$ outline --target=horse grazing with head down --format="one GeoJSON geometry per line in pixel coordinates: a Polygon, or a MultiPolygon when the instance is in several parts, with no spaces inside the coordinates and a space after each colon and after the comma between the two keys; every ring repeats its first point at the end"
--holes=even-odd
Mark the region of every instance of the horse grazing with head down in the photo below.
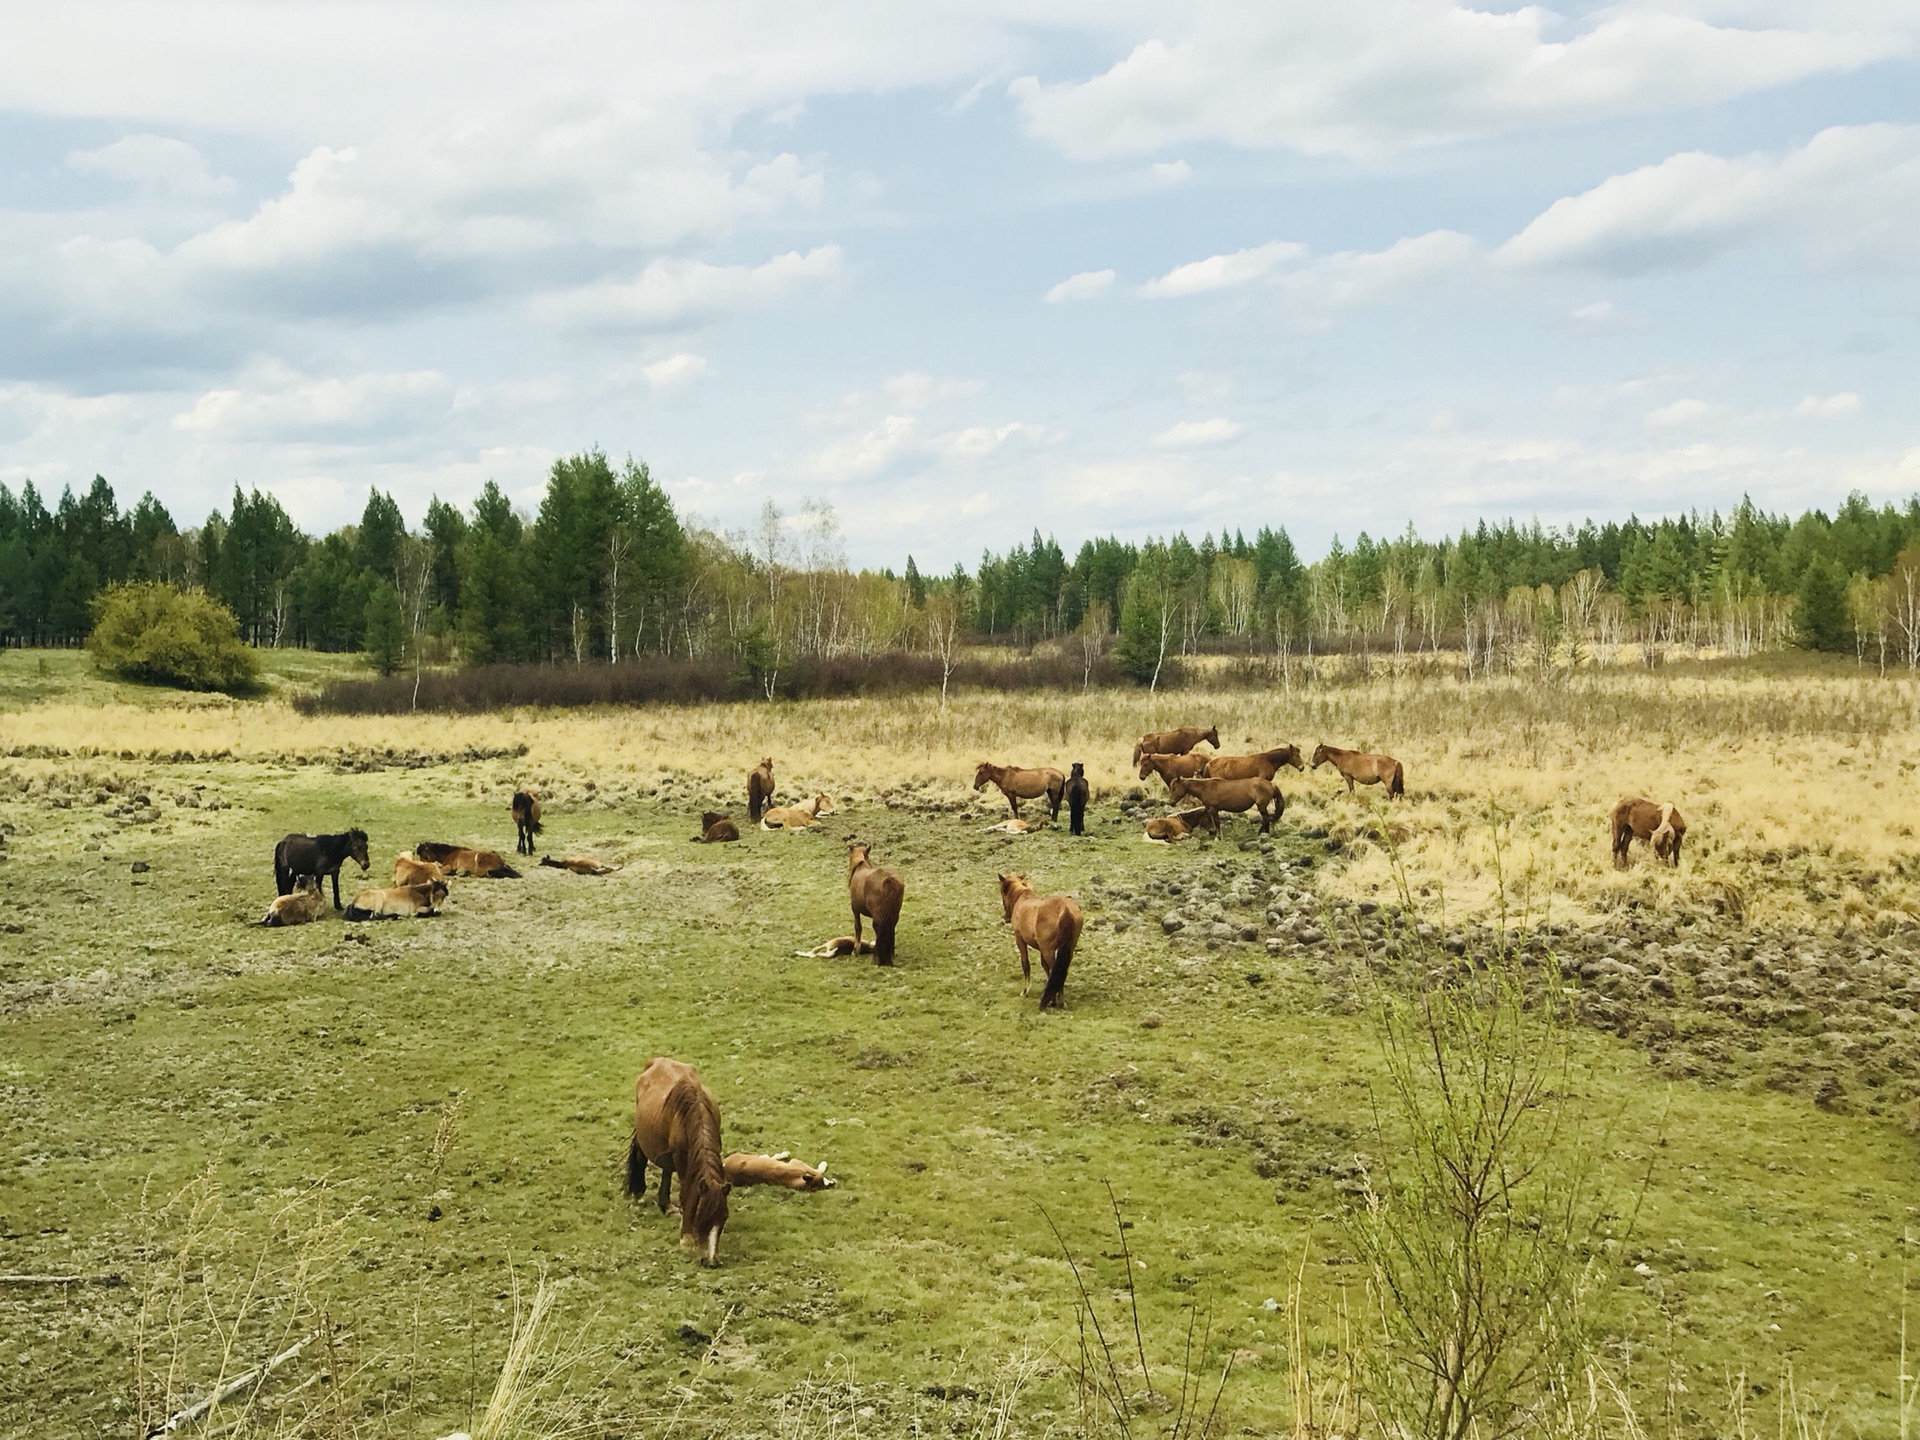
{"type": "Polygon", "coordinates": [[[1209,762],[1206,757],[1188,754],[1165,754],[1150,751],[1137,757],[1139,766],[1138,778],[1145,781],[1150,775],[1158,774],[1169,787],[1176,779],[1189,778],[1203,774],[1209,762]]]}
{"type": "Polygon", "coordinates": [[[1323,763],[1330,763],[1345,778],[1350,794],[1354,793],[1356,783],[1383,784],[1389,797],[1404,796],[1404,774],[1401,762],[1385,754],[1340,749],[1321,744],[1313,752],[1311,764],[1316,769],[1323,763]]]}
{"type": "Polygon", "coordinates": [[[543,828],[541,821],[542,806],[539,797],[532,790],[522,789],[514,793],[510,806],[517,832],[516,847],[518,853],[530,856],[535,852],[534,838],[543,828]]]}
{"type": "Polygon", "coordinates": [[[767,756],[748,776],[747,791],[749,819],[753,822],[759,822],[763,810],[772,800],[774,793],[773,760],[767,756]]]}
{"type": "Polygon", "coordinates": [[[1269,832],[1273,823],[1285,810],[1284,798],[1271,781],[1256,777],[1240,779],[1185,778],[1173,781],[1170,786],[1171,799],[1190,797],[1204,807],[1209,828],[1215,836],[1219,834],[1219,811],[1237,812],[1255,811],[1259,814],[1261,834],[1269,832]]]}
{"type": "Polygon", "coordinates": [[[291,895],[297,876],[309,875],[318,880],[331,876],[334,907],[340,909],[339,872],[345,860],[354,859],[364,873],[369,868],[368,837],[364,830],[354,828],[342,833],[318,835],[289,834],[278,843],[273,854],[277,894],[291,895]]]}
{"type": "Polygon", "coordinates": [[[1628,797],[1619,801],[1612,812],[1611,825],[1613,863],[1616,868],[1625,868],[1629,862],[1629,847],[1635,838],[1646,842],[1657,858],[1677,868],[1687,825],[1674,804],[1655,802],[1644,797],[1628,797]]]}
{"type": "Polygon", "coordinates": [[[1029,946],[1037,951],[1046,979],[1039,1005],[1042,1009],[1059,1007],[1068,972],[1084,923],[1081,908],[1070,895],[1038,896],[1024,876],[1003,874],[998,877],[1005,919],[1012,925],[1023,973],[1023,997],[1030,987],[1029,946]]]}
{"type": "Polygon", "coordinates": [[[862,916],[872,920],[874,932],[873,948],[876,965],[890,966],[894,963],[896,930],[904,898],[904,882],[898,872],[876,866],[870,858],[870,845],[855,843],[849,847],[848,881],[856,950],[861,946],[862,916]]]}
{"type": "Polygon", "coordinates": [[[1232,756],[1216,755],[1206,760],[1200,773],[1209,778],[1226,779],[1259,778],[1271,781],[1283,765],[1304,771],[1305,764],[1297,747],[1289,744],[1253,754],[1232,756]]]}
{"type": "Polygon", "coordinates": [[[1049,806],[1050,818],[1057,820],[1065,789],[1065,777],[1056,768],[1004,766],[982,761],[977,767],[973,785],[974,791],[980,791],[990,782],[999,788],[1009,803],[1013,815],[1018,816],[1020,799],[1044,798],[1049,806]]]}
{"type": "Polygon", "coordinates": [[[635,1123],[629,1149],[625,1185],[626,1195],[637,1198],[646,1194],[646,1166],[650,1161],[662,1171],[657,1201],[662,1214],[669,1210],[673,1176],[680,1175],[681,1245],[705,1247],[699,1263],[707,1268],[717,1265],[717,1247],[727,1220],[730,1189],[722,1162],[719,1108],[694,1067],[664,1056],[652,1059],[635,1082],[635,1123]]]}
{"type": "Polygon", "coordinates": [[[1217,750],[1219,745],[1217,726],[1204,727],[1184,727],[1165,732],[1151,732],[1142,736],[1133,749],[1133,760],[1137,763],[1146,754],[1187,755],[1202,739],[1217,750]]]}

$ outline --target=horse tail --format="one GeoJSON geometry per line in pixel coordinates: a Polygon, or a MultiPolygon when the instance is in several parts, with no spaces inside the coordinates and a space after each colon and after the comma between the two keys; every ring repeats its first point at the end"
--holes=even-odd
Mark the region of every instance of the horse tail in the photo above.
{"type": "Polygon", "coordinates": [[[1063,928],[1060,942],[1039,1003],[1042,1009],[1059,1007],[1067,976],[1080,933],[1080,924],[1077,918],[1063,928]]]}
{"type": "Polygon", "coordinates": [[[1390,796],[1397,797],[1404,795],[1403,766],[1396,761],[1388,785],[1388,792],[1390,796]]]}
{"type": "Polygon", "coordinates": [[[367,921],[377,918],[376,914],[373,910],[361,907],[356,903],[350,902],[343,912],[343,919],[347,921],[367,921]]]}
{"type": "Polygon", "coordinates": [[[520,872],[510,865],[503,863],[498,870],[494,872],[493,878],[523,878],[520,872]]]}
{"type": "Polygon", "coordinates": [[[1065,788],[1065,782],[1063,777],[1056,775],[1049,779],[1047,787],[1047,794],[1052,818],[1057,819],[1060,807],[1064,798],[1065,788]]]}
{"type": "Polygon", "coordinates": [[[646,1194],[646,1159],[636,1137],[631,1137],[626,1162],[624,1193],[630,1197],[640,1197],[646,1194]]]}
{"type": "Polygon", "coordinates": [[[898,900],[884,920],[877,916],[873,917],[875,937],[874,942],[875,964],[889,966],[894,965],[895,949],[895,934],[898,921],[898,900]]]}

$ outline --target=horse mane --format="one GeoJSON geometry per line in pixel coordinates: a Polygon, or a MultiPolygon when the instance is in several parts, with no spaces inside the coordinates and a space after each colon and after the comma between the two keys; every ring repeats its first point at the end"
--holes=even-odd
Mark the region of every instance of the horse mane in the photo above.
{"type": "Polygon", "coordinates": [[[670,1119],[679,1121],[684,1153],[678,1160],[682,1191],[682,1209],[691,1229],[703,1237],[714,1225],[725,1223],[726,1187],[721,1149],[719,1113],[711,1095],[697,1080],[682,1080],[667,1094],[664,1107],[670,1119]]]}

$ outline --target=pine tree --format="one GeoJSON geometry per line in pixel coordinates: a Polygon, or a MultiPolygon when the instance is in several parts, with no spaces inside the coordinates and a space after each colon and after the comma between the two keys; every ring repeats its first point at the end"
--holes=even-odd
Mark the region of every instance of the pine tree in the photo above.
{"type": "Polygon", "coordinates": [[[1843,652],[1851,648],[1846,598],[1847,577],[1837,561],[1825,557],[1815,559],[1807,567],[1798,590],[1794,615],[1798,642],[1804,648],[1822,651],[1843,652]]]}
{"type": "Polygon", "coordinates": [[[405,660],[408,635],[406,619],[399,592],[390,580],[380,579],[375,582],[366,605],[364,649],[369,663],[383,676],[394,674],[405,660]]]}

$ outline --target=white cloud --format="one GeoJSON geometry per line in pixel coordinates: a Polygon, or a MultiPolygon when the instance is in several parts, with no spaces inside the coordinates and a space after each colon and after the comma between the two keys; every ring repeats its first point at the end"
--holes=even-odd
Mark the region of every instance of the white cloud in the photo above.
{"type": "Polygon", "coordinates": [[[1046,303],[1058,303],[1069,300],[1092,299],[1106,294],[1111,290],[1117,274],[1112,268],[1078,273],[1059,282],[1049,289],[1043,298],[1046,303]]]}
{"type": "Polygon", "coordinates": [[[1139,294],[1149,298],[1180,298],[1264,284],[1280,291],[1290,306],[1301,311],[1322,311],[1371,302],[1408,285],[1417,285],[1461,268],[1472,260],[1478,248],[1469,237],[1445,229],[1402,239],[1382,251],[1345,251],[1314,258],[1303,244],[1276,242],[1181,265],[1140,287],[1139,294]]]}
{"type": "Polygon", "coordinates": [[[836,481],[864,479],[885,468],[903,453],[916,437],[916,420],[910,415],[896,414],[883,417],[878,424],[860,434],[837,441],[824,448],[813,457],[809,469],[822,477],[836,481]]]}
{"type": "Polygon", "coordinates": [[[1661,428],[1680,426],[1696,422],[1707,416],[1709,408],[1705,402],[1697,398],[1683,397],[1647,413],[1645,418],[1648,425],[1661,428]]]}
{"type": "Polygon", "coordinates": [[[708,372],[708,361],[702,356],[686,352],[680,352],[642,367],[641,372],[651,386],[657,390],[673,388],[701,378],[708,372]]]}
{"type": "Polygon", "coordinates": [[[1538,267],[1584,267],[1626,274],[1694,263],[1716,252],[1769,235],[1795,239],[1817,264],[1875,261],[1911,269],[1918,254],[1912,237],[1920,225],[1920,126],[1877,124],[1824,130],[1804,146],[1781,154],[1754,154],[1732,159],[1691,151],[1607,180],[1589,191],[1558,200],[1497,252],[1505,262],[1538,267]]]}
{"type": "Polygon", "coordinates": [[[1645,322],[1628,313],[1612,300],[1601,300],[1576,307],[1567,317],[1566,328],[1576,334],[1590,336],[1612,336],[1643,330],[1645,322]]]}
{"type": "Polygon", "coordinates": [[[827,244],[803,253],[796,251],[777,256],[757,266],[737,265],[720,266],[689,259],[661,259],[651,262],[633,280],[604,282],[562,293],[542,302],[542,310],[563,327],[582,329],[674,330],[731,313],[764,308],[805,292],[821,290],[837,282],[843,273],[843,255],[839,245],[827,244]]]}
{"type": "Polygon", "coordinates": [[[1148,172],[1150,178],[1159,184],[1171,186],[1183,184],[1191,178],[1191,168],[1185,160],[1175,160],[1170,162],[1158,162],[1151,165],[1148,172]]]}
{"type": "Polygon", "coordinates": [[[1184,450],[1206,448],[1227,444],[1239,437],[1243,433],[1244,425],[1222,416],[1204,420],[1179,422],[1153,437],[1152,443],[1155,448],[1167,450],[1184,450]]]}
{"type": "Polygon", "coordinates": [[[1249,285],[1266,277],[1282,265],[1305,256],[1308,248],[1298,243],[1274,241],[1266,244],[1183,264],[1142,285],[1138,293],[1149,298],[1179,298],[1249,285]]]}
{"type": "Polygon", "coordinates": [[[130,135],[101,148],[70,153],[65,161],[70,169],[98,174],[133,184],[147,191],[164,193],[188,199],[209,199],[230,196],[236,189],[233,179],[214,175],[198,148],[178,139],[142,133],[130,135]]]}
{"type": "Polygon", "coordinates": [[[1090,158],[1148,153],[1178,144],[1211,139],[1249,148],[1287,147],[1311,154],[1370,154],[1549,124],[1710,105],[1813,75],[1842,72],[1911,50],[1914,19],[1857,17],[1850,31],[1840,16],[1812,14],[1797,25],[1713,24],[1699,18],[1633,6],[1607,7],[1564,40],[1551,37],[1565,22],[1544,8],[1529,6],[1501,13],[1440,0],[1209,0],[1155,17],[1164,28],[1102,74],[1080,82],[1046,84],[1028,75],[1010,86],[1031,132],[1071,156],[1090,158]]]}
{"type": "Polygon", "coordinates": [[[367,373],[349,377],[309,379],[275,372],[258,377],[253,385],[205,391],[189,409],[176,415],[172,423],[177,430],[217,436],[224,441],[336,442],[399,430],[416,431],[445,421],[454,405],[454,384],[437,370],[399,373],[367,373]]]}
{"type": "Polygon", "coordinates": [[[1861,408],[1860,396],[1849,391],[1826,396],[1807,395],[1794,407],[1793,414],[1796,418],[1829,419],[1847,418],[1858,413],[1861,408]]]}

